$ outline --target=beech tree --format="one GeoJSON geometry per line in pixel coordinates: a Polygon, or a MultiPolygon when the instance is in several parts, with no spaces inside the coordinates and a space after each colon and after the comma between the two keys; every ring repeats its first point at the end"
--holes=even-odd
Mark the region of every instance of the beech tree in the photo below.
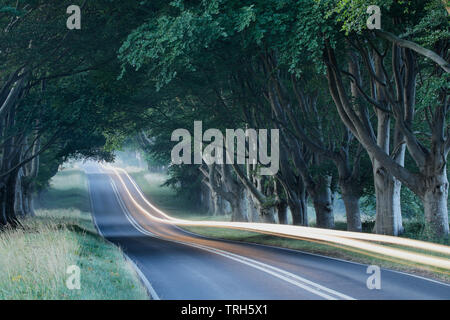
{"type": "MultiPolygon", "coordinates": [[[[395,203],[401,202],[398,187],[401,182],[414,192],[423,202],[428,232],[438,236],[448,235],[448,211],[447,207],[448,187],[446,164],[450,141],[447,127],[449,102],[448,97],[448,36],[449,28],[447,14],[442,2],[432,1],[428,3],[415,3],[402,6],[394,4],[389,9],[388,14],[392,15],[392,28],[406,32],[407,36],[402,38],[384,30],[363,33],[349,38],[348,71],[343,71],[336,58],[335,50],[329,45],[325,45],[330,91],[343,121],[352,131],[373,158],[376,188],[379,180],[393,175],[398,182],[389,178],[394,187],[395,203]],[[428,100],[419,108],[417,101],[417,78],[420,72],[423,78],[421,82],[432,92],[433,100],[428,100]],[[368,119],[367,105],[373,105],[378,118],[378,135],[376,139],[368,119]],[[404,168],[405,148],[417,166],[417,172],[404,168]],[[388,127],[390,120],[394,120],[395,130],[392,150],[389,147],[388,127]],[[351,76],[352,98],[345,91],[344,75],[351,76]],[[359,64],[363,62],[370,84],[364,87],[359,64]],[[413,128],[419,126],[423,130],[422,121],[426,121],[428,133],[418,132],[413,128]],[[390,66],[386,65],[385,57],[390,53],[390,66]],[[421,44],[424,40],[433,50],[428,49],[421,44]],[[395,14],[400,10],[404,11],[401,18],[395,14]],[[406,9],[414,8],[413,13],[407,14],[406,9]],[[432,26],[433,33],[424,35],[432,26]],[[352,50],[358,52],[359,58],[353,54],[352,50]]],[[[397,234],[401,228],[399,211],[392,214],[385,214],[375,230],[381,233],[397,234]]],[[[382,190],[376,205],[391,201],[390,199],[382,200],[382,190]]]]}

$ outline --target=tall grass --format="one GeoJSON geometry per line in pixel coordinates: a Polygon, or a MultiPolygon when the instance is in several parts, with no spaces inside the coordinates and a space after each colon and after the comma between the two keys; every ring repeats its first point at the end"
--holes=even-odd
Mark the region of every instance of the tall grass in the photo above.
{"type": "Polygon", "coordinates": [[[149,299],[146,291],[132,268],[125,259],[120,249],[107,242],[96,233],[89,211],[89,197],[87,191],[86,178],[82,170],[70,169],[59,173],[52,181],[51,188],[43,194],[38,204],[37,217],[22,220],[23,228],[6,230],[0,233],[0,299],[149,299]],[[77,265],[81,272],[81,290],[69,290],[66,286],[66,280],[70,275],[65,273],[70,265],[77,265]]]}

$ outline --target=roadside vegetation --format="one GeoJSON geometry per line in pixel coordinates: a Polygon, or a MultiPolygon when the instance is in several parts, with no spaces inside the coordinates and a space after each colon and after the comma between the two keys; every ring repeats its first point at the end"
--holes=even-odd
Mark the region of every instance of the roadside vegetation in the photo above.
{"type": "MultiPolygon", "coordinates": [[[[236,230],[223,228],[203,227],[181,227],[191,232],[212,238],[260,244],[298,250],[309,253],[322,255],[354,262],[370,265],[374,264],[386,268],[432,278],[450,283],[450,275],[447,270],[430,267],[363,251],[344,246],[316,241],[306,241],[263,234],[255,232],[236,230]]],[[[180,195],[173,189],[163,185],[167,178],[166,174],[154,173],[128,166],[127,170],[150,201],[159,208],[174,217],[190,220],[202,220],[231,221],[231,215],[208,215],[202,208],[197,206],[180,195]]],[[[416,221],[405,222],[405,227],[412,237],[420,238],[420,236],[414,233],[416,221]]],[[[395,247],[450,259],[450,257],[439,253],[427,252],[399,246],[391,246],[395,247]]],[[[346,230],[345,220],[336,223],[342,230],[346,230]]],[[[366,228],[373,227],[373,223],[368,222],[366,228]]],[[[369,228],[366,232],[371,232],[369,228]]],[[[314,220],[311,225],[314,226],[314,220]]]]}
{"type": "Polygon", "coordinates": [[[90,207],[85,174],[80,169],[72,168],[58,173],[51,181],[51,187],[40,195],[37,205],[36,216],[20,220],[21,227],[6,230],[0,233],[0,299],[44,299],[48,300],[73,299],[149,299],[146,291],[132,267],[126,260],[121,250],[105,240],[97,234],[90,213],[90,207]],[[66,286],[66,280],[70,275],[66,274],[67,266],[76,265],[80,268],[81,286],[80,290],[69,290],[66,286]]]}

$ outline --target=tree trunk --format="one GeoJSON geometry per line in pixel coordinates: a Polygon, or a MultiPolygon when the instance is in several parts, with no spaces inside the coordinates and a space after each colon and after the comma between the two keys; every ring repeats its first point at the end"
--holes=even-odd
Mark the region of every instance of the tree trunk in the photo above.
{"type": "Polygon", "coordinates": [[[259,222],[260,220],[259,214],[254,201],[252,194],[247,190],[246,189],[247,208],[247,212],[248,220],[251,222],[259,222]]]}
{"type": "Polygon", "coordinates": [[[279,224],[286,224],[288,223],[287,210],[288,207],[286,202],[284,201],[282,201],[277,204],[277,208],[278,220],[279,224]]]}
{"type": "Polygon", "coordinates": [[[213,215],[215,216],[224,214],[223,213],[223,205],[222,198],[216,193],[218,192],[212,192],[213,211],[213,215]]]}
{"type": "Polygon", "coordinates": [[[293,225],[308,226],[308,221],[307,204],[306,199],[301,200],[303,199],[297,198],[299,199],[288,199],[288,205],[290,209],[292,217],[293,222],[292,220],[293,225]]]}
{"type": "Polygon", "coordinates": [[[403,232],[400,197],[401,187],[401,183],[390,174],[382,167],[378,165],[374,165],[374,180],[376,200],[376,215],[375,232],[378,234],[392,235],[397,236],[403,232]]]}
{"type": "Polygon", "coordinates": [[[208,214],[210,214],[212,215],[214,211],[213,209],[212,198],[211,193],[208,186],[204,183],[202,183],[201,186],[201,197],[200,199],[202,208],[206,210],[208,214]]]}
{"type": "Polygon", "coordinates": [[[18,175],[16,179],[15,190],[14,195],[15,193],[14,200],[14,208],[15,214],[19,217],[24,217],[25,215],[24,205],[23,190],[24,186],[22,182],[24,176],[23,172],[22,168],[18,170],[18,175]]]}
{"type": "Polygon", "coordinates": [[[4,181],[2,181],[2,185],[0,189],[0,227],[4,227],[5,226],[9,223],[7,222],[6,209],[6,182],[4,181]]]}
{"type": "Polygon", "coordinates": [[[287,191],[288,195],[287,202],[291,212],[293,225],[308,226],[309,222],[308,221],[307,193],[304,183],[300,179],[299,184],[299,190],[295,191],[296,190],[291,190],[287,191]]]}
{"type": "MultiPolygon", "coordinates": [[[[373,157],[371,157],[373,169],[376,200],[376,215],[375,232],[378,234],[383,234],[397,236],[403,233],[402,217],[401,210],[401,189],[402,185],[400,181],[391,174],[373,157]]],[[[390,152],[390,115],[377,110],[378,124],[377,131],[377,143],[389,156],[390,152]]],[[[404,139],[396,125],[394,132],[394,145],[399,150],[391,156],[398,164],[403,166],[406,148],[404,144],[399,144],[404,139]]]]}
{"type": "Polygon", "coordinates": [[[248,221],[247,217],[245,216],[244,203],[242,196],[236,196],[230,204],[232,209],[232,215],[231,220],[234,222],[244,222],[248,221]]]}
{"type": "Polygon", "coordinates": [[[22,177],[19,174],[19,176],[16,180],[15,192],[13,193],[15,194],[14,199],[14,208],[15,214],[19,217],[23,217],[27,214],[26,213],[24,205],[24,201],[23,188],[21,180],[22,177]]]}
{"type": "Polygon", "coordinates": [[[261,222],[265,223],[269,223],[273,224],[276,223],[275,216],[275,211],[273,207],[269,208],[260,208],[259,213],[260,211],[260,216],[261,222]]]}
{"type": "Polygon", "coordinates": [[[36,216],[34,204],[34,199],[33,194],[29,193],[28,193],[26,197],[27,204],[28,210],[28,215],[32,217],[36,216]]]}
{"type": "Polygon", "coordinates": [[[333,210],[330,198],[325,192],[314,199],[313,203],[316,213],[316,226],[319,228],[333,229],[335,225],[334,226],[334,221],[333,210]]]}
{"type": "Polygon", "coordinates": [[[359,193],[356,189],[355,191],[354,180],[348,181],[340,181],[340,186],[342,198],[344,203],[346,212],[347,228],[348,231],[353,231],[358,232],[362,231],[362,227],[360,213],[360,197],[359,193]]]}
{"type": "Polygon", "coordinates": [[[17,172],[13,172],[7,177],[1,189],[0,195],[1,197],[1,204],[0,225],[6,226],[17,227],[19,224],[17,217],[15,213],[15,204],[16,186],[17,172]]]}
{"type": "Polygon", "coordinates": [[[440,170],[440,173],[436,173],[425,180],[425,190],[423,200],[424,209],[426,225],[426,230],[429,235],[440,238],[448,235],[449,231],[448,212],[447,206],[448,196],[448,182],[446,170],[446,165],[444,168],[440,170]]]}
{"type": "Polygon", "coordinates": [[[316,226],[320,228],[326,228],[331,229],[335,226],[334,222],[333,201],[333,194],[331,190],[331,176],[327,176],[323,177],[319,177],[314,191],[313,198],[313,202],[316,214],[316,226]]]}
{"type": "Polygon", "coordinates": [[[273,186],[274,186],[274,193],[276,201],[277,201],[276,210],[278,218],[278,223],[281,224],[286,224],[288,223],[287,210],[287,203],[285,199],[285,193],[281,183],[278,179],[275,179],[273,186]]]}
{"type": "MultiPolygon", "coordinates": [[[[306,188],[301,176],[296,175],[292,168],[288,158],[288,151],[283,149],[280,155],[280,170],[277,176],[285,191],[287,204],[290,210],[293,225],[299,225],[306,226],[308,225],[307,208],[307,197],[306,188]]],[[[282,146],[284,148],[283,143],[282,146]]]]}
{"type": "Polygon", "coordinates": [[[22,198],[23,210],[24,216],[31,216],[31,217],[35,216],[34,205],[33,194],[30,183],[23,183],[22,181],[22,198]]]}

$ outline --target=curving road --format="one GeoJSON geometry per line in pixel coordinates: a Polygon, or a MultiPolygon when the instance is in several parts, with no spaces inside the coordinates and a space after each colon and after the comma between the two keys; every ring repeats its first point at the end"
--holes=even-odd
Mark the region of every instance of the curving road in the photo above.
{"type": "Polygon", "coordinates": [[[150,284],[149,289],[155,299],[218,300],[250,300],[281,299],[286,300],[311,299],[450,299],[450,285],[403,273],[381,269],[381,290],[369,290],[366,285],[368,274],[366,274],[367,266],[326,257],[280,248],[211,239],[192,234],[173,225],[152,219],[152,216],[164,218],[143,200],[131,178],[123,174],[120,179],[113,173],[95,164],[86,164],[84,168],[87,174],[91,199],[92,212],[98,229],[104,237],[122,248],[139,269],[142,275],[150,284]]]}

